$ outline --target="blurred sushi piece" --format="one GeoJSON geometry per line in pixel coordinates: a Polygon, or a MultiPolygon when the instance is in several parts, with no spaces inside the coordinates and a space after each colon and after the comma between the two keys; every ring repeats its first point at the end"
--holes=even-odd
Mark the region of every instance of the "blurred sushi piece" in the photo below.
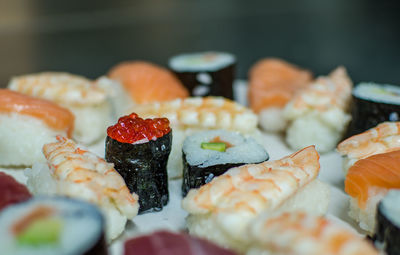
{"type": "Polygon", "coordinates": [[[75,116],[75,123],[73,137],[76,141],[86,144],[91,144],[105,137],[105,131],[110,121],[111,113],[111,107],[107,100],[106,92],[92,81],[80,76],[67,73],[51,72],[40,73],[13,77],[8,85],[9,89],[31,96],[46,99],[54,102],[70,110],[75,116]]]}
{"type": "Polygon", "coordinates": [[[197,131],[213,129],[223,129],[248,134],[252,134],[257,132],[258,117],[249,109],[231,100],[220,97],[191,97],[184,99],[178,99],[170,101],[137,105],[131,109],[131,112],[135,112],[140,116],[148,118],[159,118],[163,117],[168,118],[173,129],[173,137],[172,148],[168,164],[169,178],[182,177],[182,147],[185,137],[197,131]]]}
{"type": "Polygon", "coordinates": [[[348,170],[355,162],[359,160],[376,154],[389,152],[395,150],[400,150],[400,122],[384,122],[375,127],[368,130],[360,134],[348,138],[340,143],[337,147],[337,151],[344,157],[343,164],[343,169],[345,174],[347,174],[348,170]]]}
{"type": "Polygon", "coordinates": [[[30,166],[35,162],[46,161],[41,151],[44,144],[55,141],[55,135],[71,136],[74,125],[74,116],[70,111],[55,104],[49,101],[35,98],[16,92],[6,89],[0,89],[0,166],[30,166]]]}
{"type": "Polygon", "coordinates": [[[338,67],[326,77],[319,77],[310,85],[296,94],[286,106],[284,110],[284,116],[289,123],[286,133],[286,141],[292,149],[299,149],[311,145],[315,145],[317,150],[322,153],[333,150],[342,137],[351,118],[348,110],[351,98],[352,82],[348,76],[344,67],[338,67]]]}
{"type": "Polygon", "coordinates": [[[234,252],[218,246],[206,240],[190,236],[188,234],[180,233],[174,233],[160,230],[149,235],[141,236],[127,240],[124,245],[124,255],[206,255],[235,255],[234,252]]]}
{"type": "Polygon", "coordinates": [[[260,164],[251,164],[229,169],[229,170],[198,189],[191,189],[182,202],[182,207],[190,214],[187,218],[187,224],[190,234],[208,239],[225,247],[229,247],[243,253],[249,240],[248,228],[259,215],[272,215],[276,213],[297,210],[303,210],[318,215],[322,215],[327,212],[329,201],[329,186],[316,179],[320,169],[319,156],[314,147],[310,146],[279,160],[264,162],[260,164]]]}
{"type": "Polygon", "coordinates": [[[124,229],[127,220],[133,219],[138,214],[138,197],[135,193],[130,193],[123,179],[114,168],[112,164],[109,164],[102,159],[78,145],[73,140],[58,136],[57,142],[44,145],[43,152],[47,160],[47,164],[34,164],[32,169],[26,169],[25,173],[28,178],[27,185],[30,191],[36,195],[60,195],[84,200],[97,205],[101,210],[105,217],[106,221],[106,237],[108,241],[116,238],[124,229]]]}
{"type": "Polygon", "coordinates": [[[82,201],[70,199],[63,197],[35,197],[35,198],[19,204],[8,207],[0,213],[0,240],[1,254],[8,255],[16,254],[21,255],[44,255],[49,254],[68,255],[72,254],[77,255],[107,255],[108,253],[104,237],[104,220],[101,214],[95,206],[82,201]]]}
{"type": "Polygon", "coordinates": [[[108,77],[121,83],[126,92],[130,95],[132,101],[136,104],[155,102],[167,101],[179,98],[185,98],[188,96],[188,92],[178,79],[168,70],[148,62],[140,61],[130,61],[126,62],[123,62],[113,67],[108,73],[108,77]]]}
{"type": "Polygon", "coordinates": [[[269,157],[265,149],[252,138],[243,136],[238,133],[224,130],[211,130],[209,131],[197,132],[187,137],[183,144],[183,174],[182,193],[184,197],[190,189],[199,187],[209,182],[215,177],[225,173],[228,169],[246,164],[255,163],[260,163],[266,161],[269,157]]]}
{"type": "Polygon", "coordinates": [[[353,97],[352,114],[353,119],[349,128],[349,135],[358,134],[377,125],[382,122],[389,121],[400,121],[400,87],[393,85],[370,83],[359,83],[354,89],[352,95],[353,97]]]}
{"type": "Polygon", "coordinates": [[[0,173],[0,211],[7,207],[7,206],[25,201],[31,198],[32,196],[28,190],[26,186],[18,182],[11,176],[5,173],[1,172],[0,173]]]}
{"type": "Polygon", "coordinates": [[[283,60],[272,58],[266,58],[259,61],[250,68],[249,75],[249,88],[248,99],[250,106],[259,116],[259,125],[265,130],[271,132],[277,132],[284,131],[287,125],[287,121],[283,116],[283,110],[286,105],[298,91],[308,86],[312,79],[312,74],[308,71],[297,67],[283,60]]]}
{"type": "Polygon", "coordinates": [[[130,191],[139,195],[139,213],[155,211],[160,211],[167,204],[169,199],[168,186],[167,161],[171,150],[172,138],[172,134],[168,119],[164,118],[146,119],[142,119],[137,114],[133,113],[128,116],[121,117],[115,125],[111,126],[106,130],[108,134],[105,147],[106,153],[105,157],[108,162],[113,163],[115,168],[124,179],[130,191]]]}
{"type": "Polygon", "coordinates": [[[349,216],[359,223],[360,227],[369,233],[372,233],[374,229],[376,220],[376,208],[378,203],[389,190],[390,189],[400,189],[400,150],[373,155],[363,159],[358,160],[354,165],[350,167],[345,180],[345,192],[351,196],[349,216]]]}
{"type": "Polygon", "coordinates": [[[235,56],[229,53],[208,51],[209,52],[202,52],[183,54],[171,57],[169,61],[169,67],[187,88],[190,92],[191,96],[222,96],[233,100],[233,84],[236,60],[235,56]]]}
{"type": "Polygon", "coordinates": [[[377,223],[375,227],[375,233],[374,238],[376,247],[383,249],[387,255],[393,255],[400,254],[400,189],[393,189],[388,192],[378,205],[377,210],[377,223]]]}
{"type": "Polygon", "coordinates": [[[265,218],[261,217],[253,224],[250,233],[252,241],[246,255],[260,255],[264,254],[275,255],[360,255],[379,255],[378,251],[374,249],[373,245],[368,241],[359,236],[356,232],[341,226],[325,218],[301,212],[293,212],[291,213],[284,213],[278,216],[265,218]]]}

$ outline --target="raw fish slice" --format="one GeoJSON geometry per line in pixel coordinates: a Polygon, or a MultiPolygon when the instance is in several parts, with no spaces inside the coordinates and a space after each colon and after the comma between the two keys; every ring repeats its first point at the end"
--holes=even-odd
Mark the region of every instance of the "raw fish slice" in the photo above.
{"type": "Polygon", "coordinates": [[[16,181],[13,177],[2,172],[0,172],[0,194],[1,192],[0,201],[0,211],[9,205],[17,203],[22,202],[31,198],[32,196],[28,190],[27,187],[20,183],[16,181]]]}
{"type": "Polygon", "coordinates": [[[132,61],[130,62],[124,62],[112,68],[108,75],[111,79],[119,80],[131,96],[133,101],[136,103],[145,103],[159,101],[166,101],[181,98],[186,98],[189,94],[187,90],[171,72],[158,66],[142,61],[132,61]]]}
{"type": "Polygon", "coordinates": [[[47,72],[43,73],[33,74],[14,77],[9,83],[8,88],[31,96],[47,99],[63,105],[73,105],[78,106],[98,104],[104,102],[106,98],[106,94],[104,90],[91,81],[81,76],[66,73],[56,72],[47,72]]]}
{"type": "Polygon", "coordinates": [[[149,235],[136,237],[125,242],[124,248],[125,246],[124,254],[127,255],[207,255],[233,255],[236,253],[220,247],[208,241],[204,240],[184,234],[180,234],[164,231],[160,231],[149,235]]]}
{"type": "Polygon", "coordinates": [[[192,97],[181,100],[179,99],[170,101],[144,104],[133,107],[131,112],[135,112],[144,117],[165,117],[169,119],[172,125],[178,125],[184,128],[196,128],[219,129],[226,129],[248,133],[253,131],[256,129],[258,120],[256,115],[249,109],[228,99],[220,97],[192,97]]]}
{"type": "Polygon", "coordinates": [[[280,59],[266,58],[256,63],[250,70],[249,74],[250,78],[249,87],[249,102],[252,109],[257,113],[266,108],[273,107],[283,108],[298,90],[304,88],[311,82],[312,76],[310,72],[303,70],[280,59]]]}
{"type": "Polygon", "coordinates": [[[74,117],[72,113],[68,110],[57,105],[49,101],[35,98],[24,95],[23,94],[6,89],[0,89],[0,113],[4,113],[8,114],[15,113],[19,114],[26,115],[39,119],[46,123],[51,129],[62,131],[66,131],[70,137],[73,130],[74,122],[74,117]]]}
{"type": "Polygon", "coordinates": [[[250,234],[253,241],[247,255],[263,254],[296,255],[318,255],[322,254],[327,255],[377,255],[379,254],[370,243],[355,233],[343,228],[324,218],[306,214],[301,212],[296,212],[292,213],[285,213],[277,217],[257,220],[253,226],[250,234]]]}
{"type": "Polygon", "coordinates": [[[372,187],[377,187],[389,190],[395,188],[400,188],[400,150],[374,155],[358,161],[349,169],[345,182],[345,192],[358,200],[358,203],[361,208],[365,208],[366,203],[370,196],[369,191],[372,187]]]}

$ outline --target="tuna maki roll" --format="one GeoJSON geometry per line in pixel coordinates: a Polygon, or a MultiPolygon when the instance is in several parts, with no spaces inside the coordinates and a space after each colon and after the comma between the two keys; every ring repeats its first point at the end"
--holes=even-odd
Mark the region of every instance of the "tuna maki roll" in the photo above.
{"type": "Polygon", "coordinates": [[[212,130],[210,131],[198,132],[186,138],[183,145],[183,174],[182,193],[185,197],[190,189],[197,188],[211,181],[216,176],[223,174],[230,168],[252,163],[260,163],[269,159],[269,156],[265,149],[252,138],[246,138],[237,133],[223,130],[212,130]]]}
{"type": "Polygon", "coordinates": [[[64,255],[68,255],[72,254],[77,255],[86,254],[84,255],[94,254],[99,255],[108,254],[104,236],[104,220],[99,210],[93,205],[80,201],[62,197],[37,197],[25,202],[14,205],[8,207],[0,213],[0,240],[1,254],[36,255],[34,254],[47,255],[55,254],[64,255]]]}
{"type": "Polygon", "coordinates": [[[234,72],[236,60],[232,54],[220,52],[202,52],[198,53],[184,54],[172,57],[169,62],[169,67],[189,90],[192,96],[222,96],[233,100],[233,91],[232,87],[234,78],[234,72]]]}
{"type": "Polygon", "coordinates": [[[348,136],[360,133],[377,125],[380,123],[387,121],[400,121],[400,87],[393,85],[384,85],[372,83],[362,83],[357,85],[353,91],[352,121],[349,129],[348,136]]]}
{"type": "Polygon", "coordinates": [[[388,193],[381,201],[378,205],[377,213],[377,217],[376,232],[374,237],[377,248],[383,248],[388,255],[400,254],[400,190],[390,190],[388,193]]]}
{"type": "Polygon", "coordinates": [[[167,204],[169,199],[168,188],[167,161],[171,150],[172,138],[172,134],[168,119],[164,118],[144,119],[140,118],[137,114],[133,113],[129,115],[121,117],[116,124],[107,129],[106,147],[105,157],[108,162],[113,163],[115,168],[121,175],[124,179],[130,191],[139,195],[139,214],[146,212],[159,211],[167,204]]]}

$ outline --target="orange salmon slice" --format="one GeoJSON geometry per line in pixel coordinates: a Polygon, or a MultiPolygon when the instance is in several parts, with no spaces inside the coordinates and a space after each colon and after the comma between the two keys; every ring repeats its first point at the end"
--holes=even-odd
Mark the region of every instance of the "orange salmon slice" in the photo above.
{"type": "Polygon", "coordinates": [[[189,94],[187,90],[177,78],[168,70],[150,63],[139,61],[133,61],[131,62],[124,62],[112,68],[108,75],[112,79],[120,81],[124,87],[129,93],[134,102],[139,103],[145,103],[157,101],[166,101],[181,98],[186,98],[189,94]]]}
{"type": "Polygon", "coordinates": [[[47,100],[35,98],[16,92],[6,89],[0,89],[0,112],[7,113],[17,113],[34,117],[42,120],[50,127],[57,130],[67,131],[68,136],[71,136],[73,130],[74,122],[74,115],[70,111],[55,104],[47,100]]]}

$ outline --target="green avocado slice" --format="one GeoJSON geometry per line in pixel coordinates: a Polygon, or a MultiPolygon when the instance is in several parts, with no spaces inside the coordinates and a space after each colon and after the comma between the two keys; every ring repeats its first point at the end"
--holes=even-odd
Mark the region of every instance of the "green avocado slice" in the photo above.
{"type": "Polygon", "coordinates": [[[18,244],[23,245],[37,246],[41,245],[52,244],[56,244],[59,240],[61,232],[63,225],[62,219],[51,217],[53,218],[46,218],[38,219],[31,223],[28,227],[24,229],[24,231],[17,236],[17,240],[18,244]]]}
{"type": "Polygon", "coordinates": [[[205,142],[201,143],[201,148],[204,149],[213,150],[223,152],[225,152],[226,148],[226,144],[221,142],[205,142]]]}

